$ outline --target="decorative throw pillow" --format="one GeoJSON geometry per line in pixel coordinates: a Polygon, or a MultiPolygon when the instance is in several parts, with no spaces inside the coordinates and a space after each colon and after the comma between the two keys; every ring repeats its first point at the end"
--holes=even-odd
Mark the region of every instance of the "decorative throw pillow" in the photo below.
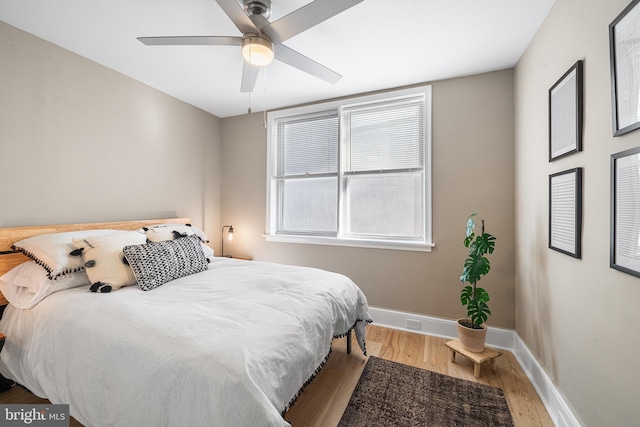
{"type": "Polygon", "coordinates": [[[91,284],[86,272],[69,273],[54,280],[49,279],[42,267],[38,265],[35,261],[27,261],[15,267],[1,277],[0,278],[0,290],[9,302],[14,306],[21,309],[29,309],[33,307],[49,295],[58,291],[91,284]]]}
{"type": "Polygon", "coordinates": [[[189,236],[173,240],[154,242],[150,242],[144,245],[128,246],[123,249],[124,254],[135,276],[140,287],[145,291],[149,291],[175,279],[207,270],[208,262],[202,250],[201,243],[197,236],[189,236]]]}
{"type": "Polygon", "coordinates": [[[147,236],[147,240],[151,242],[157,242],[169,240],[174,240],[177,238],[194,235],[198,236],[202,244],[202,248],[205,256],[210,263],[214,256],[214,250],[206,245],[209,241],[205,233],[198,228],[189,224],[178,224],[166,223],[142,228],[145,232],[147,236]]]}
{"type": "Polygon", "coordinates": [[[118,230],[86,230],[80,231],[45,234],[24,239],[14,243],[12,249],[20,251],[45,269],[43,273],[51,279],[55,279],[62,275],[81,271],[85,270],[83,261],[81,257],[70,256],[70,252],[74,250],[73,240],[93,236],[107,235],[115,232],[118,230]]]}
{"type": "Polygon", "coordinates": [[[202,243],[208,243],[209,241],[205,233],[198,228],[189,224],[181,224],[168,223],[164,224],[160,224],[147,227],[143,227],[149,241],[154,242],[173,240],[180,237],[184,237],[192,235],[197,235],[202,243]]]}
{"type": "Polygon", "coordinates": [[[146,235],[137,231],[122,231],[105,236],[90,237],[82,239],[74,239],[73,244],[77,249],[71,253],[76,256],[81,256],[84,261],[86,272],[92,284],[90,290],[94,292],[108,292],[137,283],[131,269],[127,264],[122,252],[125,246],[142,244],[146,243],[146,235]]]}

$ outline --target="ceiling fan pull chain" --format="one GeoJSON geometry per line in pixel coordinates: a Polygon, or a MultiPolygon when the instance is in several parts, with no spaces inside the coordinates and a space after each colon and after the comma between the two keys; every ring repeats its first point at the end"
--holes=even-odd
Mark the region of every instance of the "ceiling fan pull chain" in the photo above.
{"type": "MultiPolygon", "coordinates": [[[[249,103],[248,114],[251,114],[252,111],[251,106],[251,94],[253,89],[251,88],[248,93],[249,95],[249,103]]],[[[249,66],[249,79],[250,83],[252,81],[251,76],[252,71],[253,67],[251,66],[249,66]]],[[[249,52],[249,61],[247,61],[251,64],[252,63],[251,58],[252,49],[250,47],[249,52]]]]}
{"type": "Polygon", "coordinates": [[[264,98],[263,99],[263,125],[266,130],[267,126],[267,67],[264,67],[263,76],[263,94],[264,98]]]}

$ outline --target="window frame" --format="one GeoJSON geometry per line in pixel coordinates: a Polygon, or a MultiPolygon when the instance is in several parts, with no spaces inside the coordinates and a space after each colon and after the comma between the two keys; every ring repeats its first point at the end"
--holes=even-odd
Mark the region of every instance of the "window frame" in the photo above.
{"type": "MultiPolygon", "coordinates": [[[[432,239],[432,90],[431,84],[417,87],[359,96],[267,112],[267,146],[266,223],[265,236],[266,241],[371,248],[428,252],[435,246],[432,239]],[[424,95],[424,148],[424,184],[423,192],[424,214],[422,218],[424,229],[423,240],[398,240],[367,238],[345,238],[340,230],[344,225],[344,201],[343,196],[344,188],[341,152],[342,148],[342,135],[339,134],[338,161],[339,168],[338,175],[338,229],[336,237],[304,234],[285,234],[277,233],[277,221],[279,213],[277,196],[278,188],[275,177],[277,162],[277,121],[296,116],[314,115],[324,112],[336,111],[341,119],[341,107],[398,99],[417,94],[424,95]]],[[[342,125],[341,120],[338,126],[340,132],[342,125]]]]}

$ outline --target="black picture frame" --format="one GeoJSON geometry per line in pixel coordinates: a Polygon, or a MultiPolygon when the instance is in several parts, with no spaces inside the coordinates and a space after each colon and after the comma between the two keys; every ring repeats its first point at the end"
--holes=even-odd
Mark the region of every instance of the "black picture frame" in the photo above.
{"type": "Polygon", "coordinates": [[[638,114],[640,103],[640,70],[633,64],[640,61],[640,45],[632,41],[640,38],[640,8],[638,4],[640,0],[633,0],[612,22],[609,26],[611,83],[612,99],[613,131],[614,137],[620,136],[640,128],[640,118],[638,114]]]}
{"type": "Polygon", "coordinates": [[[622,152],[611,155],[611,188],[610,267],[640,278],[640,221],[637,221],[640,217],[640,146],[622,152]]]}
{"type": "Polygon", "coordinates": [[[578,167],[549,175],[549,248],[581,260],[582,235],[582,168],[578,167]]]}
{"type": "Polygon", "coordinates": [[[582,150],[583,128],[583,61],[579,60],[549,89],[549,162],[582,150]]]}

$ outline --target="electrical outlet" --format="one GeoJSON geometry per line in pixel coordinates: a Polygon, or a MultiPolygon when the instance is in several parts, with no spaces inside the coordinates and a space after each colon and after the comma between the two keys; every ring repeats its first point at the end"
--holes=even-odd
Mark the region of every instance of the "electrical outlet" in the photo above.
{"type": "Polygon", "coordinates": [[[568,425],[565,419],[562,411],[560,411],[558,412],[557,423],[557,427],[568,427],[568,425]]]}
{"type": "Polygon", "coordinates": [[[406,320],[407,328],[410,329],[417,330],[421,330],[421,322],[420,320],[408,319],[406,320]]]}

